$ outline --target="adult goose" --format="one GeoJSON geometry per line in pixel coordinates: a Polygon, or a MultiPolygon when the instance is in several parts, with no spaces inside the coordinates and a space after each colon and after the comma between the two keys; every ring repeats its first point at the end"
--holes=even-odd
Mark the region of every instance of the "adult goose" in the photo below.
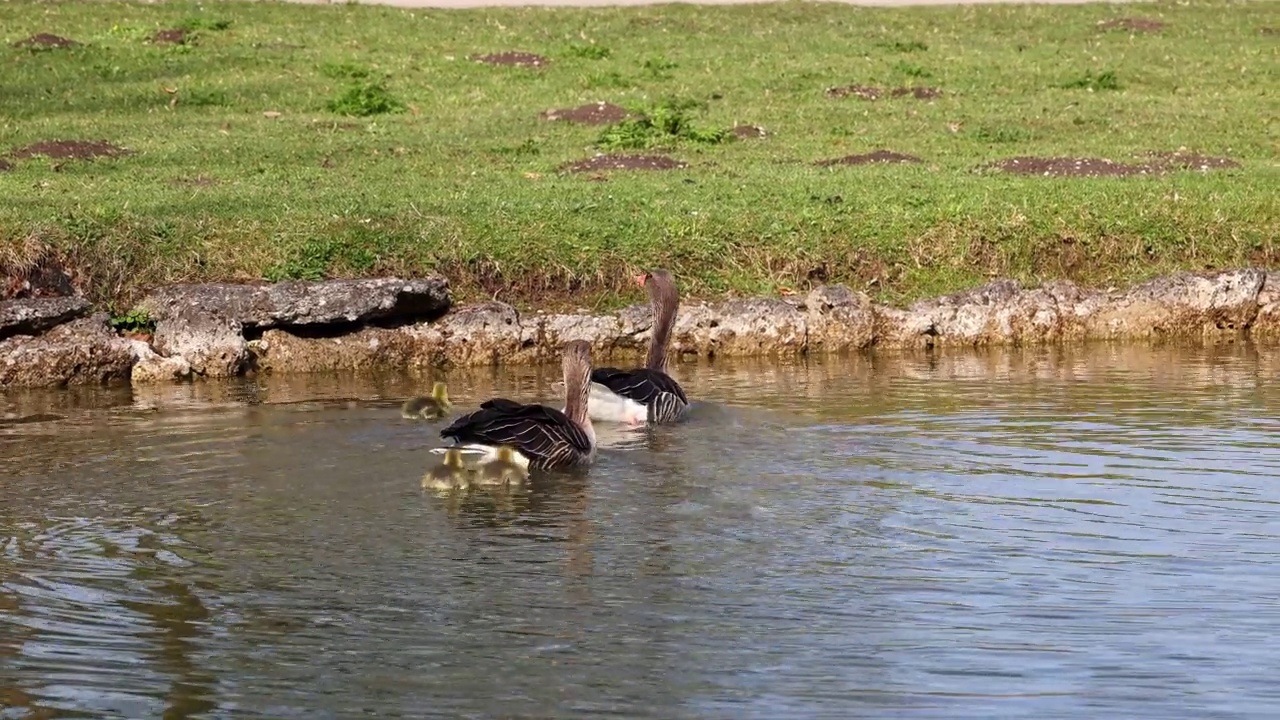
{"type": "MultiPolygon", "coordinates": [[[[584,341],[572,341],[565,346],[562,362],[563,379],[566,389],[566,403],[563,411],[538,404],[524,404],[503,398],[495,398],[482,403],[479,410],[459,418],[439,433],[443,438],[451,439],[467,453],[482,455],[481,463],[500,458],[498,447],[506,445],[514,449],[512,460],[523,469],[553,470],[589,463],[594,459],[596,448],[595,433],[587,413],[587,397],[591,370],[590,345],[584,341]]],[[[437,448],[432,452],[445,452],[450,448],[437,448]]]]}
{"type": "Polygon", "coordinates": [[[607,367],[595,369],[591,375],[592,384],[589,399],[589,416],[597,420],[636,424],[673,422],[682,419],[687,413],[689,402],[681,386],[667,374],[667,354],[679,300],[674,280],[667,270],[656,269],[634,278],[639,286],[647,288],[654,317],[654,322],[644,367],[629,370],[607,367]]]}

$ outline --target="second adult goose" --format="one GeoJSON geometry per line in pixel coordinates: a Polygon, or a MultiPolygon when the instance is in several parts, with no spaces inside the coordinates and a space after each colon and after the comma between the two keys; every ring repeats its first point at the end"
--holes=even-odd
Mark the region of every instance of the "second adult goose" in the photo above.
{"type": "Polygon", "coordinates": [[[678,304],[678,294],[673,278],[666,270],[656,269],[636,278],[637,283],[648,290],[654,322],[644,367],[628,370],[608,367],[595,369],[591,375],[592,383],[589,400],[589,416],[597,420],[635,424],[672,422],[682,419],[687,413],[689,402],[680,384],[667,374],[667,354],[678,304]]]}
{"type": "MultiPolygon", "coordinates": [[[[563,378],[566,390],[566,403],[563,411],[538,404],[524,404],[503,398],[495,398],[482,403],[479,410],[459,418],[440,432],[442,437],[452,439],[464,452],[483,455],[482,462],[498,458],[498,446],[507,445],[514,449],[514,461],[521,467],[547,470],[564,468],[592,462],[596,451],[595,433],[587,413],[587,401],[591,370],[590,345],[583,341],[573,341],[565,346],[562,364],[563,378]]],[[[432,452],[445,452],[450,448],[437,448],[432,452]]]]}

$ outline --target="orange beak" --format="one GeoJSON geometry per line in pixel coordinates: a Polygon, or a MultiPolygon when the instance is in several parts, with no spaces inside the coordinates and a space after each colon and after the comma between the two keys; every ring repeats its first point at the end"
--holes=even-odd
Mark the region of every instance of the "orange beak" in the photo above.
{"type": "Polygon", "coordinates": [[[645,274],[639,274],[634,276],[633,275],[633,279],[639,287],[643,288],[645,285],[645,274]]]}

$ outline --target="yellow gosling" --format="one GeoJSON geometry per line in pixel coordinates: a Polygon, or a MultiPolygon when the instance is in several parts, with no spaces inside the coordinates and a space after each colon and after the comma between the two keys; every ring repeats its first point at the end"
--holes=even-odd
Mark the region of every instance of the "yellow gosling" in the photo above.
{"type": "Polygon", "coordinates": [[[407,400],[403,403],[401,410],[402,417],[409,419],[421,418],[431,420],[439,419],[445,417],[453,406],[448,397],[447,387],[444,382],[436,381],[429,397],[414,397],[407,400]]]}
{"type": "Polygon", "coordinates": [[[494,485],[517,484],[523,481],[528,477],[527,466],[519,463],[513,447],[506,445],[502,445],[495,448],[495,452],[492,458],[482,463],[479,467],[477,480],[479,484],[494,485]]]}
{"type": "Polygon", "coordinates": [[[463,453],[458,449],[451,448],[446,451],[440,464],[433,467],[422,477],[422,485],[423,489],[442,490],[448,490],[465,488],[470,485],[470,471],[465,467],[463,453]]]}

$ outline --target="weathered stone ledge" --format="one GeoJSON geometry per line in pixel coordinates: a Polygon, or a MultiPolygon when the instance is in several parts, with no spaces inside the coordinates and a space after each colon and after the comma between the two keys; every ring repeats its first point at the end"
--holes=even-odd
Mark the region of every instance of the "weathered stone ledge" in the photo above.
{"type": "MultiPolygon", "coordinates": [[[[88,303],[75,297],[0,301],[0,384],[7,386],[57,386],[128,379],[139,384],[252,373],[354,372],[553,361],[564,341],[580,339],[592,342],[597,362],[637,361],[644,352],[652,322],[648,305],[636,305],[613,314],[522,314],[510,305],[493,301],[453,308],[447,281],[441,278],[406,280],[390,278],[309,283],[185,285],[159,289],[138,306],[157,324],[149,341],[124,338],[110,329],[105,314],[90,315],[88,303]]],[[[899,309],[874,303],[864,294],[839,285],[818,287],[805,296],[682,303],[673,334],[672,354],[684,357],[760,356],[847,352],[876,347],[914,349],[1079,342],[1092,339],[1219,342],[1280,337],[1280,272],[1243,269],[1163,277],[1126,290],[1089,290],[1061,280],[1031,289],[1009,279],[899,309]]]]}

